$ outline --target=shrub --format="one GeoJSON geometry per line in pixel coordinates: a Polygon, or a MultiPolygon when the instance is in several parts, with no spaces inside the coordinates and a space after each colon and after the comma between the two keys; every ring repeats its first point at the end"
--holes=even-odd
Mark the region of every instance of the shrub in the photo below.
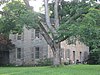
{"type": "Polygon", "coordinates": [[[46,59],[41,59],[36,63],[38,63],[37,66],[48,66],[52,65],[52,58],[44,58],[46,59]]]}
{"type": "Polygon", "coordinates": [[[89,56],[88,63],[89,64],[100,64],[100,51],[92,51],[89,56]]]}

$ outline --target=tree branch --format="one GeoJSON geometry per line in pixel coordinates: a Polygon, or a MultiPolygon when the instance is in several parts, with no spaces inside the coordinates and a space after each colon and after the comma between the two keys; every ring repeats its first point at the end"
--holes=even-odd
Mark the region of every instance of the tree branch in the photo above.
{"type": "Polygon", "coordinates": [[[27,6],[28,7],[30,7],[29,2],[29,0],[23,0],[24,2],[27,6]]]}
{"type": "MultiPolygon", "coordinates": [[[[67,24],[71,22],[71,21],[76,19],[80,17],[83,13],[81,14],[77,14],[79,13],[76,14],[73,16],[67,21],[64,23],[67,24]]],[[[64,37],[57,42],[58,43],[63,41],[67,39],[68,38],[70,37],[66,36],[64,37]]]]}
{"type": "MultiPolygon", "coordinates": [[[[52,43],[53,39],[54,38],[50,37],[50,36],[48,32],[53,31],[50,29],[52,28],[48,28],[51,26],[50,20],[49,21],[46,19],[46,22],[48,22],[46,26],[43,22],[40,21],[39,27],[41,31],[41,34],[44,38],[50,47],[52,48],[53,44],[53,41],[52,43]]],[[[29,0],[24,0],[24,1],[28,8],[29,6],[30,8],[29,1],[29,0]]],[[[47,18],[51,19],[48,17],[47,18]]],[[[41,20],[40,17],[39,19],[41,20]]],[[[46,1],[48,0],[44,0],[46,1]]],[[[46,15],[48,16],[48,14],[46,15]]],[[[48,7],[48,6],[47,5],[47,7],[48,7]]],[[[52,33],[53,32],[51,32],[51,33],[52,33]]]]}
{"type": "Polygon", "coordinates": [[[55,0],[54,8],[54,12],[55,24],[56,30],[59,26],[59,21],[58,14],[58,10],[59,0],[55,0]]]}
{"type": "Polygon", "coordinates": [[[43,23],[41,22],[40,21],[39,27],[41,31],[41,35],[45,38],[46,42],[50,45],[51,48],[53,44],[52,39],[49,35],[46,29],[45,28],[43,23]]]}

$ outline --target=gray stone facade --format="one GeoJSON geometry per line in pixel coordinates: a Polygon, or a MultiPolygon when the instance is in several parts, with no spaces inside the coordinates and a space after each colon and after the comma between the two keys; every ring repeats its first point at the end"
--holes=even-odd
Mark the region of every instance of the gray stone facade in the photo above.
{"type": "MultiPolygon", "coordinates": [[[[14,49],[10,51],[10,63],[16,65],[32,65],[36,64],[39,59],[50,58],[54,57],[53,56],[52,51],[48,45],[47,44],[45,40],[41,34],[39,33],[34,29],[29,29],[29,30],[24,27],[23,29],[23,33],[19,35],[17,34],[10,34],[9,38],[11,39],[13,44],[15,44],[15,49],[14,49]]],[[[65,62],[69,61],[69,59],[72,63],[76,63],[74,62],[78,59],[80,61],[84,61],[84,59],[86,59],[89,53],[89,48],[83,44],[78,42],[77,43],[76,45],[68,45],[67,46],[66,41],[62,41],[64,42],[61,42],[62,52],[62,61],[65,62]]]]}

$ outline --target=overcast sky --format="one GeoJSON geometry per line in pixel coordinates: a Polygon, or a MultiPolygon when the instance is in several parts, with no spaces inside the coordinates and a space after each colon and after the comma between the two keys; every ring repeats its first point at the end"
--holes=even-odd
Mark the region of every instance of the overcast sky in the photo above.
{"type": "MultiPolygon", "coordinates": [[[[30,5],[34,7],[34,11],[39,12],[40,10],[39,9],[42,5],[43,4],[43,0],[34,0],[36,1],[31,0],[30,3],[30,5]]],[[[69,1],[71,0],[67,0],[65,1],[69,1]]],[[[53,0],[49,0],[51,1],[53,0]]]]}

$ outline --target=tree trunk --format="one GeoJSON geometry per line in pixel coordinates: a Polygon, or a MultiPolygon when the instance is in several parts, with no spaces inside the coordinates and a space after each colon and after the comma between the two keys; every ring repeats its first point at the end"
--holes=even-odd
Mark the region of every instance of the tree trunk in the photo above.
{"type": "MultiPolygon", "coordinates": [[[[54,40],[54,45],[55,48],[53,49],[55,49],[53,53],[54,57],[53,55],[53,64],[54,66],[58,66],[61,65],[61,61],[60,52],[61,48],[60,45],[60,41],[59,43],[55,43],[56,42],[59,40],[54,40]]],[[[58,36],[56,29],[59,27],[59,22],[58,13],[58,9],[59,1],[61,0],[55,0],[54,8],[54,12],[55,26],[55,30],[53,30],[54,34],[53,39],[57,36],[58,36]]]]}
{"type": "Polygon", "coordinates": [[[55,0],[54,8],[54,12],[55,24],[56,30],[59,26],[59,21],[58,14],[58,10],[59,0],[55,0]]]}
{"type": "Polygon", "coordinates": [[[54,50],[53,57],[53,66],[55,66],[55,67],[60,65],[60,59],[59,54],[59,50],[55,51],[54,50]]]}
{"type": "Polygon", "coordinates": [[[51,25],[49,14],[49,9],[48,4],[48,0],[44,0],[45,6],[45,16],[47,25],[50,27],[51,25]]]}
{"type": "Polygon", "coordinates": [[[60,65],[61,65],[61,61],[60,52],[61,48],[60,47],[60,43],[54,43],[53,48],[52,46],[53,56],[53,66],[56,67],[60,65]]]}
{"type": "MultiPolygon", "coordinates": [[[[49,44],[52,50],[53,54],[53,66],[55,66],[55,67],[60,65],[61,63],[60,58],[61,60],[60,55],[60,51],[61,47],[60,49],[60,43],[56,43],[54,39],[58,34],[57,34],[56,30],[59,26],[59,22],[58,13],[58,8],[59,0],[55,0],[54,11],[55,27],[54,29],[51,25],[49,14],[49,11],[48,0],[44,0],[45,8],[45,14],[47,26],[49,26],[50,29],[52,34],[51,37],[52,35],[51,39],[52,37],[52,44],[49,44]]],[[[49,35],[49,34],[48,33],[48,35],[49,35]]],[[[45,39],[46,39],[46,38],[45,37],[45,39]]]]}
{"type": "Polygon", "coordinates": [[[60,65],[61,64],[60,61],[60,48],[59,47],[57,48],[56,46],[56,49],[53,53],[53,66],[55,66],[55,67],[60,65]]]}

